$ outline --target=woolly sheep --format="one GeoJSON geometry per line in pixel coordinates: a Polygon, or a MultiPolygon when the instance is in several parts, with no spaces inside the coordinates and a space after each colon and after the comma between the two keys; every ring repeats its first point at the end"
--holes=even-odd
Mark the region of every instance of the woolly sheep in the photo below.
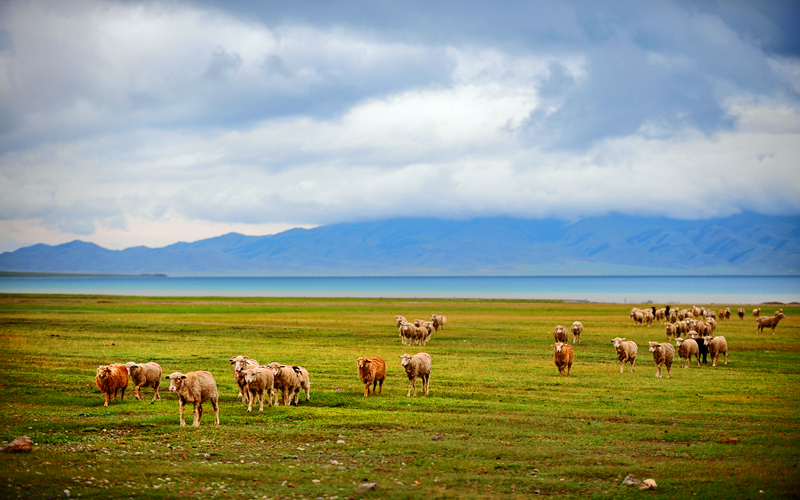
{"type": "Polygon", "coordinates": [[[693,339],[684,339],[679,337],[675,339],[679,357],[679,366],[684,369],[683,361],[685,358],[686,362],[685,368],[689,368],[693,354],[696,357],[698,366],[699,368],[700,364],[699,349],[697,342],[693,339]]]}
{"type": "Polygon", "coordinates": [[[406,323],[408,322],[406,318],[404,316],[398,315],[395,318],[397,328],[398,326],[399,328],[401,324],[406,323]]]}
{"type": "Polygon", "coordinates": [[[753,316],[757,318],[760,316],[761,309],[759,308],[754,308],[752,312],[753,316]]]}
{"type": "Polygon", "coordinates": [[[430,321],[433,323],[435,331],[439,332],[437,331],[441,328],[442,330],[448,319],[443,315],[431,314],[430,321]]]}
{"type": "Polygon", "coordinates": [[[650,341],[649,344],[649,349],[653,354],[653,358],[657,368],[656,378],[662,378],[661,371],[662,366],[666,365],[667,371],[668,373],[667,378],[671,378],[671,367],[673,363],[674,355],[674,347],[669,343],[661,343],[650,341]]]}
{"type": "Polygon", "coordinates": [[[239,392],[237,397],[241,398],[242,402],[247,403],[249,398],[249,394],[245,389],[246,381],[245,383],[243,372],[248,369],[260,367],[259,362],[246,356],[239,355],[237,356],[231,357],[229,361],[232,366],[234,374],[234,378],[238,387],[239,392]]]}
{"type": "Polygon", "coordinates": [[[644,312],[637,308],[632,308],[629,314],[634,323],[634,327],[637,324],[642,324],[644,320],[644,312]]]}
{"type": "Polygon", "coordinates": [[[117,399],[117,392],[121,390],[121,396],[120,401],[124,401],[124,394],[129,382],[129,377],[127,367],[122,364],[115,363],[108,365],[102,365],[98,366],[96,374],[96,384],[98,388],[105,397],[104,407],[108,406],[112,393],[116,402],[117,399]]]}
{"type": "Polygon", "coordinates": [[[678,328],[676,324],[668,323],[666,324],[665,325],[665,330],[668,340],[671,340],[673,338],[677,338],[678,336],[678,328]]]}
{"type": "Polygon", "coordinates": [[[731,313],[730,308],[726,308],[724,312],[725,320],[729,320],[731,315],[731,313]]]}
{"type": "Polygon", "coordinates": [[[374,396],[376,387],[379,385],[379,395],[382,391],[382,386],[385,380],[386,374],[386,368],[385,361],[378,357],[367,358],[365,357],[359,357],[357,360],[358,374],[359,378],[365,385],[365,390],[364,397],[370,396],[370,385],[372,385],[372,393],[374,396]]]}
{"type": "MultiPolygon", "coordinates": [[[[272,371],[274,378],[274,386],[275,390],[281,389],[281,400],[284,406],[289,406],[294,398],[296,401],[299,394],[301,383],[299,369],[300,367],[287,366],[277,362],[272,362],[268,366],[272,371]]],[[[275,406],[279,405],[277,395],[276,394],[275,406]]]]}
{"type": "Polygon", "coordinates": [[[583,324],[579,321],[575,321],[572,325],[571,329],[573,336],[573,344],[579,342],[580,342],[580,337],[584,329],[583,324]]]}
{"type": "Polygon", "coordinates": [[[554,340],[557,344],[559,342],[568,343],[568,335],[567,331],[565,327],[561,325],[557,325],[553,331],[554,340]]]}
{"type": "Polygon", "coordinates": [[[646,309],[642,311],[642,312],[644,316],[644,322],[646,323],[647,327],[650,327],[654,319],[654,315],[652,311],[650,309],[646,309]]]}
{"type": "Polygon", "coordinates": [[[564,370],[566,366],[567,373],[566,376],[569,376],[574,359],[574,351],[571,345],[560,342],[558,342],[550,346],[554,348],[554,362],[559,371],[561,377],[564,377],[564,370]]]}
{"type": "Polygon", "coordinates": [[[154,388],[154,394],[151,402],[154,402],[156,399],[161,400],[159,393],[160,382],[162,374],[162,368],[156,362],[150,362],[139,364],[133,361],[125,363],[129,373],[131,382],[134,384],[134,395],[137,400],[141,400],[141,387],[150,387],[154,388]]]}
{"type": "Polygon", "coordinates": [[[740,320],[744,320],[743,319],[745,315],[745,309],[743,308],[739,308],[737,312],[737,314],[740,320]]]}
{"type": "Polygon", "coordinates": [[[424,395],[428,395],[429,391],[429,380],[431,368],[431,358],[429,354],[421,352],[414,355],[404,354],[400,356],[401,360],[401,364],[404,368],[409,381],[409,389],[406,397],[411,397],[412,388],[416,398],[416,381],[417,377],[422,378],[422,388],[424,395]]]}
{"type": "Polygon", "coordinates": [[[763,333],[764,327],[770,327],[774,336],[775,332],[775,329],[780,321],[782,319],[786,317],[784,313],[783,314],[782,310],[776,312],[774,316],[770,317],[766,316],[762,316],[758,318],[757,323],[757,333],[763,333]]]}
{"type": "Polygon", "coordinates": [[[624,365],[626,361],[630,363],[632,373],[635,369],[635,363],[638,351],[638,347],[636,343],[632,341],[628,341],[624,338],[617,337],[611,341],[614,345],[617,356],[620,362],[620,373],[624,373],[624,365]]]}
{"type": "Polygon", "coordinates": [[[219,408],[218,401],[219,397],[216,383],[212,373],[205,371],[195,371],[184,374],[180,372],[175,372],[165,377],[170,383],[169,391],[176,393],[179,397],[179,403],[180,425],[185,427],[186,423],[184,417],[184,407],[187,402],[193,404],[193,426],[199,426],[203,414],[202,405],[207,401],[211,401],[215,414],[215,425],[219,425],[219,408]]]}
{"type": "Polygon", "coordinates": [[[248,412],[252,412],[253,401],[259,401],[259,411],[263,411],[264,405],[264,396],[266,391],[267,396],[268,406],[273,406],[274,384],[274,375],[271,369],[265,366],[247,369],[243,373],[246,384],[245,388],[248,392],[249,396],[248,401],[248,412]]]}
{"type": "Polygon", "coordinates": [[[715,337],[707,336],[702,340],[707,347],[712,360],[712,366],[716,367],[718,358],[720,353],[724,354],[724,364],[727,365],[727,342],[724,336],[717,336],[715,337]]]}

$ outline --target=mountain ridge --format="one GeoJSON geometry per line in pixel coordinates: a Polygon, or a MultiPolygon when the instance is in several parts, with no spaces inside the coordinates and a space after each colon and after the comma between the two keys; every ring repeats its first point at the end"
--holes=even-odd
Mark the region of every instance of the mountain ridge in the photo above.
{"type": "Polygon", "coordinates": [[[800,275],[800,217],[745,213],[728,217],[693,221],[614,214],[566,222],[555,219],[480,218],[454,221],[428,218],[416,218],[332,224],[311,229],[293,229],[272,235],[254,236],[231,233],[192,242],[180,242],[157,248],[138,246],[112,251],[91,243],[78,240],[54,246],[39,244],[0,254],[0,271],[108,274],[165,274],[173,276],[392,276],[437,275],[610,275],[665,274],[800,275]]]}

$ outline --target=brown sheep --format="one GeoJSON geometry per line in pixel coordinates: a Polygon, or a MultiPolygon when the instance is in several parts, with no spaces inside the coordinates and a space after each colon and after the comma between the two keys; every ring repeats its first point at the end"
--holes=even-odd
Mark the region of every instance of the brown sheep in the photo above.
{"type": "Polygon", "coordinates": [[[724,336],[715,336],[717,337],[705,336],[703,342],[707,347],[709,354],[712,359],[712,366],[716,367],[718,358],[720,353],[724,354],[724,364],[727,365],[727,342],[724,336]]]}
{"type": "Polygon", "coordinates": [[[554,340],[557,344],[558,342],[567,343],[568,341],[568,336],[567,329],[561,325],[557,325],[553,331],[554,340]]]}
{"type": "Polygon", "coordinates": [[[729,320],[731,316],[731,313],[730,308],[726,308],[724,312],[724,318],[725,320],[729,320]]]}
{"type": "Polygon", "coordinates": [[[634,327],[637,324],[642,324],[644,320],[644,312],[641,310],[637,308],[632,308],[629,314],[634,323],[634,327]]]}
{"type": "Polygon", "coordinates": [[[662,366],[666,365],[667,371],[668,373],[667,378],[671,378],[671,368],[674,358],[674,347],[668,343],[660,343],[651,341],[649,344],[649,349],[653,354],[653,359],[657,366],[656,378],[663,378],[661,374],[662,366]]]}
{"type": "Polygon", "coordinates": [[[103,406],[107,407],[109,403],[112,393],[116,402],[117,398],[117,392],[121,390],[121,396],[120,401],[124,401],[124,394],[129,382],[129,375],[126,365],[115,363],[108,365],[102,365],[98,366],[96,376],[96,385],[105,396],[105,402],[103,406]]]}
{"type": "Polygon", "coordinates": [[[407,323],[407,320],[404,316],[398,315],[395,318],[396,326],[399,328],[401,324],[406,323],[407,323]]]}
{"type": "Polygon", "coordinates": [[[665,326],[666,335],[668,338],[669,341],[673,338],[677,338],[678,336],[678,329],[676,324],[667,323],[665,326]]]}
{"type": "Polygon", "coordinates": [[[686,364],[685,368],[688,368],[691,363],[691,359],[693,355],[697,357],[698,368],[700,365],[699,348],[696,340],[692,339],[684,339],[679,337],[675,339],[679,357],[679,366],[683,367],[683,360],[686,359],[686,364]]]}
{"type": "Polygon", "coordinates": [[[573,347],[566,343],[558,342],[550,346],[554,348],[554,362],[559,371],[561,377],[564,377],[564,370],[566,366],[567,373],[566,376],[569,376],[574,359],[574,352],[573,347]]]}
{"type": "Polygon", "coordinates": [[[770,317],[766,316],[762,316],[758,318],[757,323],[757,333],[763,333],[763,329],[766,327],[770,327],[774,336],[775,330],[780,320],[786,317],[782,310],[781,310],[776,312],[774,316],[770,317]]]}
{"type": "Polygon", "coordinates": [[[364,397],[370,396],[370,385],[372,385],[372,393],[374,396],[376,387],[379,383],[379,389],[378,394],[382,393],[382,386],[386,376],[386,365],[383,359],[376,357],[369,358],[363,357],[359,357],[357,361],[359,379],[365,384],[365,390],[364,397]]]}
{"type": "Polygon", "coordinates": [[[752,312],[753,316],[757,318],[760,316],[761,309],[759,308],[754,308],[752,312]]]}
{"type": "Polygon", "coordinates": [[[447,323],[447,318],[443,315],[431,314],[430,321],[433,322],[434,328],[437,333],[439,329],[444,329],[444,325],[447,323]]]}
{"type": "Polygon", "coordinates": [[[743,308],[739,308],[737,312],[738,316],[740,320],[744,320],[743,319],[745,315],[745,309],[743,308]]]}
{"type": "MultiPolygon", "coordinates": [[[[302,382],[300,376],[299,367],[295,367],[284,365],[274,362],[267,366],[272,370],[274,377],[274,387],[281,390],[281,399],[284,406],[289,406],[294,398],[297,401],[302,382]]],[[[277,393],[276,395],[276,407],[278,404],[277,393]]]]}
{"type": "Polygon", "coordinates": [[[247,369],[243,373],[246,384],[245,389],[249,392],[248,405],[248,412],[252,412],[252,406],[254,401],[259,401],[259,411],[263,411],[264,403],[264,394],[267,393],[267,399],[269,407],[273,405],[274,384],[274,376],[272,371],[269,367],[261,366],[260,367],[247,369]]]}
{"type": "Polygon", "coordinates": [[[186,423],[184,417],[184,407],[187,402],[193,404],[193,426],[200,426],[203,411],[202,404],[207,401],[211,401],[215,414],[215,426],[220,424],[219,417],[218,392],[216,383],[212,374],[207,371],[196,371],[185,374],[179,372],[175,372],[165,377],[170,383],[169,392],[176,393],[179,397],[179,403],[180,425],[185,427],[186,423]]]}

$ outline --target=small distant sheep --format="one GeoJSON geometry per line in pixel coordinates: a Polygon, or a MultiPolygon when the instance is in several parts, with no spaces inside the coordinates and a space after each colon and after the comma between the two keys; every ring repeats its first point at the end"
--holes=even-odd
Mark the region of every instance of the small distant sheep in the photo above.
{"type": "Polygon", "coordinates": [[[677,323],[679,320],[679,311],[676,309],[672,309],[669,313],[668,321],[671,323],[677,323]]]}
{"type": "Polygon", "coordinates": [[[744,320],[743,319],[745,315],[745,309],[743,308],[739,308],[737,312],[738,316],[740,320],[744,320]]]}
{"type": "Polygon", "coordinates": [[[642,311],[642,312],[644,316],[644,322],[646,323],[647,327],[650,327],[654,319],[654,315],[652,311],[650,309],[646,309],[642,311]]]}
{"type": "Polygon", "coordinates": [[[301,366],[293,367],[293,369],[297,372],[300,384],[299,385],[299,389],[295,395],[295,405],[297,405],[299,400],[299,395],[300,391],[304,392],[305,396],[305,401],[310,401],[310,378],[309,373],[306,368],[301,366]]]}
{"type": "Polygon", "coordinates": [[[175,372],[165,377],[170,383],[169,392],[176,393],[179,397],[179,403],[180,425],[185,427],[186,423],[184,417],[184,407],[187,402],[193,404],[193,426],[199,426],[203,414],[202,404],[207,401],[211,401],[215,414],[215,425],[220,425],[219,417],[218,392],[215,380],[212,374],[207,371],[196,371],[185,374],[179,372],[175,372]]]}
{"type": "Polygon", "coordinates": [[[115,363],[108,365],[102,365],[98,366],[96,374],[96,384],[101,393],[105,395],[105,402],[103,406],[107,407],[109,403],[112,393],[116,402],[117,398],[117,392],[121,390],[121,396],[120,401],[124,401],[124,394],[129,382],[129,375],[126,366],[122,364],[115,363]]]}
{"type": "Polygon", "coordinates": [[[386,368],[385,361],[378,357],[367,358],[365,357],[359,357],[357,361],[359,379],[365,384],[365,390],[364,397],[370,396],[370,385],[372,385],[372,393],[374,396],[376,387],[379,385],[378,395],[382,392],[382,386],[385,380],[386,374],[386,368]]]}
{"type": "Polygon", "coordinates": [[[763,316],[759,317],[757,321],[757,333],[763,333],[764,328],[768,327],[771,328],[773,336],[775,333],[775,329],[780,321],[782,319],[786,317],[782,310],[778,310],[773,317],[763,316]]]}
{"type": "Polygon", "coordinates": [[[718,317],[717,315],[714,316],[719,318],[720,321],[724,321],[726,319],[724,310],[720,309],[718,313],[718,317]]]}
{"type": "Polygon", "coordinates": [[[685,358],[686,362],[685,368],[689,368],[692,356],[697,358],[698,367],[700,366],[699,349],[697,342],[693,339],[684,339],[679,337],[675,339],[679,357],[679,366],[684,369],[683,361],[685,358]]]}
{"type": "Polygon", "coordinates": [[[760,316],[761,309],[759,308],[754,308],[752,312],[753,316],[757,318],[760,316]]]}
{"type": "Polygon", "coordinates": [[[631,372],[633,372],[635,368],[635,363],[638,351],[638,347],[636,343],[632,341],[628,341],[624,338],[617,337],[611,341],[614,345],[617,356],[620,362],[620,373],[624,373],[624,366],[625,362],[629,362],[631,366],[631,372]]]}
{"type": "Polygon", "coordinates": [[[671,340],[673,338],[677,338],[678,336],[678,328],[676,324],[668,323],[666,324],[665,325],[665,330],[668,340],[671,340]]]}
{"type": "Polygon", "coordinates": [[[655,316],[656,321],[662,322],[666,320],[666,308],[663,308],[656,310],[654,314],[655,316]]]}
{"type": "Polygon", "coordinates": [[[129,372],[131,382],[134,384],[134,395],[137,400],[141,400],[141,387],[154,387],[153,403],[156,399],[160,400],[159,390],[162,373],[161,366],[154,362],[139,364],[131,361],[124,364],[129,372]]]}
{"type": "Polygon", "coordinates": [[[266,391],[267,396],[268,406],[273,406],[274,384],[274,376],[272,371],[269,367],[261,366],[260,367],[247,369],[243,373],[246,384],[245,389],[249,392],[248,405],[248,412],[252,412],[253,401],[259,401],[259,411],[263,411],[264,405],[264,396],[266,391]]]}
{"type": "Polygon", "coordinates": [[[435,331],[438,332],[439,328],[444,329],[444,325],[447,323],[447,318],[443,315],[431,314],[430,321],[433,323],[435,331]]]}
{"type": "Polygon", "coordinates": [[[580,337],[584,329],[583,325],[580,321],[576,321],[572,324],[571,329],[573,336],[573,344],[581,341],[580,337]]]}
{"type": "Polygon", "coordinates": [[[661,368],[665,365],[668,373],[667,378],[671,378],[671,367],[673,363],[674,355],[674,347],[669,343],[660,343],[651,341],[649,344],[649,349],[653,354],[654,361],[657,366],[656,378],[663,378],[661,374],[661,368]]]}
{"type": "Polygon", "coordinates": [[[431,358],[429,354],[421,352],[414,355],[404,354],[400,356],[401,360],[401,364],[404,368],[409,381],[409,389],[406,397],[411,397],[412,388],[416,398],[416,381],[417,377],[422,378],[422,388],[424,395],[428,395],[429,391],[429,380],[431,368],[431,358]]]}
{"type": "Polygon", "coordinates": [[[561,325],[557,325],[553,331],[554,340],[557,344],[558,342],[567,343],[568,341],[568,336],[567,329],[561,325]]]}
{"type": "Polygon", "coordinates": [[[560,342],[558,342],[550,346],[554,347],[554,362],[559,371],[561,377],[564,377],[564,369],[566,368],[567,372],[566,376],[569,376],[574,359],[574,351],[571,345],[560,342]]]}
{"type": "Polygon", "coordinates": [[[719,354],[724,354],[724,364],[727,365],[727,342],[724,336],[717,336],[715,337],[707,336],[702,340],[707,347],[712,360],[712,366],[716,367],[719,354]]]}
{"type": "Polygon", "coordinates": [[[642,324],[644,320],[645,316],[643,311],[637,308],[632,308],[629,314],[634,323],[634,327],[637,324],[642,324]]]}
{"type": "Polygon", "coordinates": [[[395,317],[396,325],[399,328],[401,324],[406,323],[408,322],[406,318],[404,316],[398,315],[395,317]]]}
{"type": "Polygon", "coordinates": [[[726,308],[724,312],[725,320],[729,320],[731,316],[731,313],[730,308],[726,308]]]}

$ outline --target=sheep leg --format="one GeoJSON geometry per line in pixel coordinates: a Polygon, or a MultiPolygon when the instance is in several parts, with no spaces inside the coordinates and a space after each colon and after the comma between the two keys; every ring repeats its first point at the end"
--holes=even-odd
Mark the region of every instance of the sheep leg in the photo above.
{"type": "Polygon", "coordinates": [[[122,389],[121,387],[121,395],[120,400],[121,402],[124,401],[125,394],[126,388],[127,387],[123,387],[122,389]]]}
{"type": "Polygon", "coordinates": [[[632,358],[630,362],[631,366],[631,372],[634,372],[635,358],[633,360],[632,358]]]}
{"type": "Polygon", "coordinates": [[[429,392],[429,380],[430,374],[426,374],[423,379],[424,385],[424,394],[427,396],[429,392]]]}
{"type": "Polygon", "coordinates": [[[414,396],[416,396],[416,388],[415,384],[416,380],[416,377],[412,377],[410,380],[409,387],[407,395],[407,397],[411,397],[412,387],[414,392],[414,396]]]}
{"type": "Polygon", "coordinates": [[[368,397],[370,393],[369,384],[369,382],[368,381],[365,385],[365,390],[364,397],[368,397]]]}
{"type": "Polygon", "coordinates": [[[106,392],[105,395],[105,400],[104,407],[106,407],[109,405],[110,397],[110,393],[106,392]]]}
{"type": "Polygon", "coordinates": [[[374,396],[376,393],[376,389],[378,385],[378,380],[376,380],[373,382],[372,393],[374,396]]]}
{"type": "Polygon", "coordinates": [[[183,398],[181,397],[179,401],[179,407],[180,425],[185,427],[186,423],[184,417],[184,410],[185,402],[183,398]]]}
{"type": "Polygon", "coordinates": [[[259,411],[262,412],[263,412],[264,406],[264,391],[260,391],[259,398],[260,405],[259,407],[259,411]]]}
{"type": "Polygon", "coordinates": [[[253,397],[252,392],[249,399],[247,411],[250,412],[252,412],[253,397]]]}
{"type": "Polygon", "coordinates": [[[671,364],[667,364],[667,371],[668,373],[667,378],[671,378],[671,364]]]}
{"type": "Polygon", "coordinates": [[[210,400],[215,413],[215,425],[220,425],[219,414],[219,409],[218,400],[217,398],[213,398],[210,400]]]}
{"type": "Polygon", "coordinates": [[[136,385],[134,391],[134,396],[137,401],[140,400],[141,400],[141,394],[140,385],[136,385]]]}
{"type": "Polygon", "coordinates": [[[306,402],[310,400],[310,381],[308,386],[304,389],[306,402]]]}
{"type": "Polygon", "coordinates": [[[570,362],[567,366],[567,376],[571,375],[570,374],[571,368],[571,364],[570,362]]]}
{"type": "Polygon", "coordinates": [[[379,394],[382,394],[382,388],[383,380],[379,380],[379,394]]]}
{"type": "Polygon", "coordinates": [[[620,372],[621,374],[624,373],[624,366],[625,360],[622,360],[620,363],[620,372]]]}
{"type": "Polygon", "coordinates": [[[662,378],[661,375],[661,365],[657,365],[657,369],[656,378],[662,378]]]}

